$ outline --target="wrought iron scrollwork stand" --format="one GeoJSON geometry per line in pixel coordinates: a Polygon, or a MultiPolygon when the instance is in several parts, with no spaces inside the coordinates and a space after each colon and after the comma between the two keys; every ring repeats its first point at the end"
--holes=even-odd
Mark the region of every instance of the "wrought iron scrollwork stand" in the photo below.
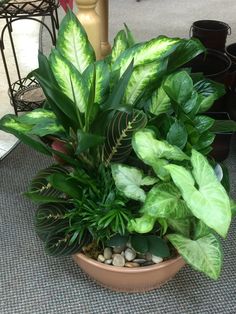
{"type": "Polygon", "coordinates": [[[20,70],[19,64],[17,59],[17,55],[12,34],[13,30],[12,24],[20,20],[31,20],[38,23],[48,31],[53,45],[56,43],[56,31],[59,27],[58,13],[57,9],[59,6],[58,0],[40,0],[25,2],[18,2],[11,0],[10,1],[0,6],[0,19],[5,19],[6,22],[1,32],[0,39],[0,48],[4,67],[9,88],[9,93],[10,101],[14,108],[15,114],[18,115],[18,112],[29,111],[42,106],[45,99],[42,91],[38,83],[34,78],[22,77],[20,70]],[[6,30],[8,31],[12,52],[17,75],[17,79],[12,82],[9,70],[5,49],[4,38],[6,30]],[[44,21],[37,18],[38,17],[44,17],[49,16],[51,20],[51,29],[46,25],[44,21]]]}

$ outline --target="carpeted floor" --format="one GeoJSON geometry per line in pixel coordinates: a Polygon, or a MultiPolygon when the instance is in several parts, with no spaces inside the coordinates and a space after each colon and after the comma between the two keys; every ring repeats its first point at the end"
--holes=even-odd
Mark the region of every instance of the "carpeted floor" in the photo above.
{"type": "MultiPolygon", "coordinates": [[[[179,313],[183,314],[212,313],[232,314],[236,313],[236,255],[235,244],[236,222],[232,226],[228,238],[223,245],[225,258],[224,267],[219,282],[214,282],[186,267],[170,282],[158,290],[143,294],[128,294],[112,292],[101,287],[87,278],[70,258],[56,259],[45,255],[42,244],[35,235],[33,225],[35,206],[21,194],[25,191],[30,179],[38,170],[50,164],[51,160],[31,150],[21,143],[17,148],[0,163],[0,314],[63,314],[67,313],[84,314],[100,313],[105,314],[136,314],[179,313]]],[[[236,147],[233,147],[230,158],[227,160],[232,180],[235,179],[236,167],[236,147]]],[[[232,191],[235,197],[235,182],[232,191]]]]}

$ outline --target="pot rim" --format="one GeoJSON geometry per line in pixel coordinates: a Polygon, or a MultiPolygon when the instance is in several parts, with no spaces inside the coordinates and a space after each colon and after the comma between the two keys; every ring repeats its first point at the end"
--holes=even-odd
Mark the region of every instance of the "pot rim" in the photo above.
{"type": "Polygon", "coordinates": [[[153,271],[155,269],[161,269],[165,267],[167,267],[183,259],[179,254],[178,256],[165,261],[160,263],[148,266],[142,267],[131,268],[125,267],[120,267],[111,265],[107,265],[103,263],[97,261],[89,257],[82,253],[77,253],[79,254],[74,254],[73,257],[74,260],[79,259],[91,265],[103,270],[112,271],[118,273],[136,273],[153,271]]]}
{"type": "Polygon", "coordinates": [[[220,31],[219,32],[223,30],[228,30],[226,31],[230,30],[230,28],[229,24],[226,23],[222,21],[214,20],[198,20],[194,22],[193,21],[192,27],[193,27],[200,30],[205,30],[211,32],[216,32],[220,31]],[[217,24],[222,26],[222,28],[218,29],[207,28],[203,26],[201,26],[197,25],[202,23],[209,23],[213,25],[214,23],[215,25],[217,24]]]}

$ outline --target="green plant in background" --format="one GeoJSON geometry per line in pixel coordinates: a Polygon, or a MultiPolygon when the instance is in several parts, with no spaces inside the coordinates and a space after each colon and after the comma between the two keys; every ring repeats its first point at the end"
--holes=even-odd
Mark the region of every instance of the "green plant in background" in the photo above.
{"type": "MultiPolygon", "coordinates": [[[[74,254],[93,241],[99,246],[120,244],[129,241],[138,252],[148,252],[167,258],[173,256],[175,248],[190,265],[215,279],[219,276],[222,260],[219,241],[214,232],[225,237],[231,220],[231,212],[235,207],[204,156],[210,152],[215,132],[220,127],[210,118],[203,114],[224,92],[222,85],[206,79],[201,75],[194,74],[183,66],[193,58],[206,50],[199,41],[160,36],[144,43],[136,43],[127,26],[116,35],[111,55],[104,60],[96,61],[93,49],[82,26],[72,12],[68,11],[60,26],[56,48],[52,50],[49,59],[39,53],[39,68],[31,73],[39,81],[47,100],[43,108],[34,110],[19,117],[7,115],[0,120],[0,128],[15,135],[25,143],[42,153],[53,156],[60,164],[41,170],[33,180],[26,195],[40,206],[35,215],[35,227],[49,254],[56,256],[74,254]]],[[[236,129],[232,121],[230,125],[223,124],[225,128],[236,129]]]]}

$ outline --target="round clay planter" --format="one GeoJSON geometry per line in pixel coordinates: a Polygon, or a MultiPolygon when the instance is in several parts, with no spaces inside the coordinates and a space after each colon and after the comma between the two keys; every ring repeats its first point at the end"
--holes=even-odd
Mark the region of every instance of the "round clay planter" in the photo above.
{"type": "Polygon", "coordinates": [[[82,270],[86,273],[94,280],[103,286],[114,291],[127,292],[143,292],[151,290],[158,288],[176,275],[176,274],[185,264],[184,260],[179,256],[175,258],[162,262],[158,264],[149,266],[132,268],[122,267],[118,267],[104,264],[94,260],[80,253],[73,256],[74,261],[79,265],[82,270]]]}

